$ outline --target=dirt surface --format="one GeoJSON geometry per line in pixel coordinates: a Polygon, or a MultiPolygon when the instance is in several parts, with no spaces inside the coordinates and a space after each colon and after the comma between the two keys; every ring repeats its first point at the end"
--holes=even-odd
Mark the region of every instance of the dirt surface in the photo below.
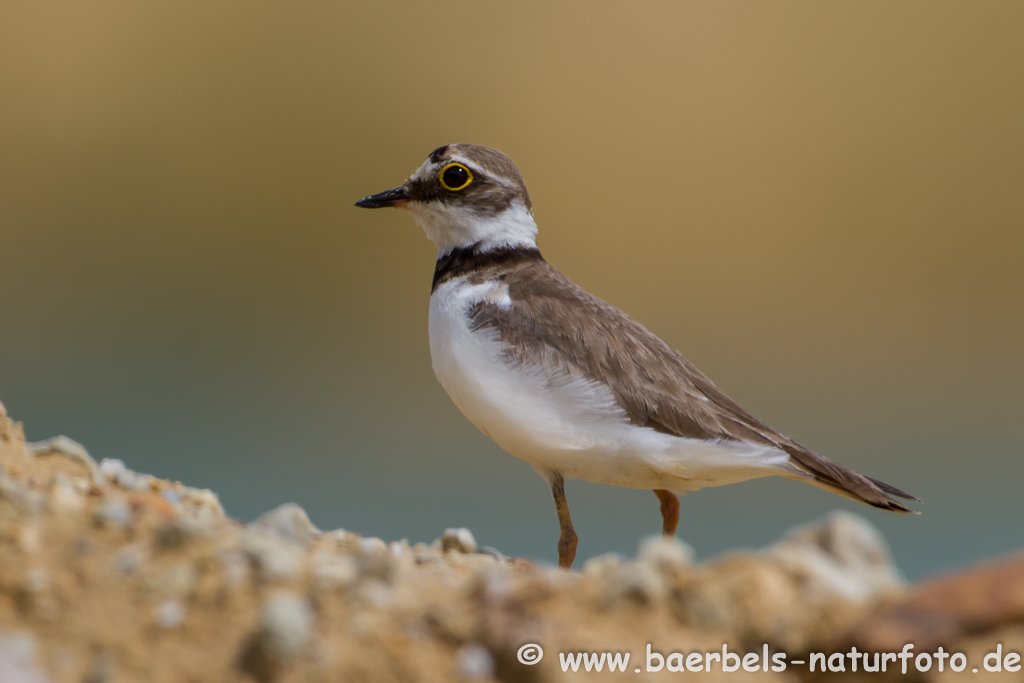
{"type": "MultiPolygon", "coordinates": [[[[1024,561],[1019,557],[917,587],[905,588],[879,533],[857,516],[836,513],[818,524],[798,529],[763,551],[731,555],[695,566],[686,545],[645,538],[635,559],[604,555],[569,573],[477,547],[469,530],[449,530],[432,545],[387,542],[343,530],[319,532],[297,505],[282,505],[248,526],[226,517],[214,493],[132,472],[120,461],[94,462],[79,444],[64,438],[25,445],[22,428],[0,412],[0,679],[3,683],[171,681],[509,681],[540,682],[576,678],[612,681],[641,678],[800,681],[814,678],[800,661],[813,651],[899,650],[908,639],[964,651],[975,667],[1000,638],[1006,652],[1024,647],[1024,561]],[[563,673],[564,655],[585,652],[630,653],[625,671],[594,670],[563,673]],[[672,653],[722,653],[723,646],[748,660],[710,660],[711,671],[669,671],[697,662],[672,653]],[[787,663],[783,671],[764,671],[764,653],[787,663]]],[[[902,680],[947,680],[934,669],[902,680]]],[[[1003,681],[1014,674],[988,674],[1003,681]]],[[[862,674],[876,681],[887,675],[862,674]]]]}

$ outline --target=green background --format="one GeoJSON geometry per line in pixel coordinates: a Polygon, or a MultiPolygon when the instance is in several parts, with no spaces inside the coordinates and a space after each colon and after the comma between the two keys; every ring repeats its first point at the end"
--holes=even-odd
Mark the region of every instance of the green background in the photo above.
{"type": "MultiPolygon", "coordinates": [[[[518,163],[531,189],[544,255],[579,284],[630,313],[683,352],[746,408],[829,457],[923,497],[923,517],[887,515],[794,482],[772,479],[694,493],[683,500],[680,533],[702,556],[769,543],[786,529],[837,507],[858,511],[883,530],[908,576],[923,576],[1023,546],[1021,516],[1024,256],[1024,4],[1017,2],[729,2],[390,3],[240,2],[6,2],[0,13],[0,398],[33,440],[63,433],[84,443],[96,457],[119,457],[133,468],[217,491],[230,514],[246,520],[284,501],[298,501],[321,528],[342,527],[391,539],[432,540],[447,526],[470,526],[481,544],[553,562],[558,529],[547,489],[529,466],[502,453],[457,412],[431,374],[425,318],[435,251],[403,211],[361,212],[352,202],[400,183],[435,146],[468,141],[502,149],[518,163]]],[[[653,494],[570,481],[568,494],[584,558],[606,551],[632,553],[639,538],[661,528],[653,494]]]]}

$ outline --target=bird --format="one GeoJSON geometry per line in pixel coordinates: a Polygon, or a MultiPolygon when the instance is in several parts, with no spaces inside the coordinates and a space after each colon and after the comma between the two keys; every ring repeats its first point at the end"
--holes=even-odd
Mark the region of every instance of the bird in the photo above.
{"type": "Polygon", "coordinates": [[[371,209],[391,207],[406,209],[437,249],[429,307],[429,344],[433,369],[442,387],[467,419],[506,452],[531,464],[550,486],[560,530],[557,548],[560,568],[571,569],[578,543],[565,494],[565,478],[653,491],[659,500],[663,537],[674,538],[680,515],[679,494],[774,475],[804,482],[886,511],[919,514],[898,499],[921,502],[918,498],[880,480],[860,475],[787,437],[737,404],[674,348],[625,313],[577,286],[542,257],[537,245],[537,228],[530,196],[520,170],[507,155],[495,149],[471,144],[450,144],[436,148],[401,186],[360,199],[354,206],[371,209]]]}

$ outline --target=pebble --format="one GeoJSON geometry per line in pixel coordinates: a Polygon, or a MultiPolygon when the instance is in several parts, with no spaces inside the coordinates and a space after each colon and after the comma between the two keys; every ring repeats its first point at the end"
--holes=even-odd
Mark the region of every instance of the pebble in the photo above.
{"type": "Polygon", "coordinates": [[[191,508],[192,513],[198,521],[214,522],[225,518],[224,510],[216,494],[208,489],[199,489],[185,486],[181,499],[191,508]]]}
{"type": "Polygon", "coordinates": [[[229,593],[236,593],[242,589],[247,585],[251,573],[250,564],[246,556],[242,553],[234,551],[226,551],[221,553],[220,557],[223,573],[224,583],[225,587],[229,593]]]}
{"type": "Polygon", "coordinates": [[[264,604],[261,613],[259,638],[261,646],[268,658],[275,661],[284,662],[294,659],[308,647],[311,641],[314,619],[314,614],[308,602],[296,593],[289,591],[276,591],[270,594],[264,604]]]}
{"type": "Polygon", "coordinates": [[[864,519],[851,513],[837,511],[828,516],[823,522],[797,528],[765,553],[803,585],[807,598],[820,602],[838,598],[851,603],[866,603],[887,592],[899,590],[904,584],[904,580],[892,560],[887,544],[879,531],[864,519]]]}
{"type": "Polygon", "coordinates": [[[150,575],[148,579],[149,588],[163,596],[170,598],[180,598],[188,596],[195,590],[198,579],[198,572],[189,560],[178,560],[161,571],[150,575]]]}
{"type": "Polygon", "coordinates": [[[158,604],[154,612],[154,621],[159,628],[168,629],[174,629],[180,627],[184,622],[187,612],[186,606],[182,601],[173,599],[165,600],[158,604]]]}
{"type": "Polygon", "coordinates": [[[624,560],[621,556],[613,553],[605,553],[587,560],[582,566],[582,572],[584,575],[596,578],[614,578],[621,570],[624,560]]]}
{"type": "Polygon", "coordinates": [[[97,507],[94,518],[97,525],[103,527],[115,527],[125,529],[129,528],[132,524],[133,520],[133,514],[131,509],[127,502],[122,498],[111,495],[104,498],[97,507]]]}
{"type": "Polygon", "coordinates": [[[26,449],[35,456],[40,457],[55,455],[63,455],[82,464],[94,475],[98,470],[98,465],[81,444],[65,436],[57,436],[40,442],[26,443],[26,449]]]}
{"type": "Polygon", "coordinates": [[[624,599],[642,604],[651,604],[660,601],[667,596],[667,588],[661,574],[647,564],[639,563],[625,563],[619,573],[617,581],[611,582],[606,586],[605,598],[609,603],[624,599]]]}
{"type": "Polygon", "coordinates": [[[148,558],[148,554],[145,548],[140,544],[132,544],[123,547],[118,551],[115,562],[115,570],[122,575],[129,575],[134,573],[148,558]]]}
{"type": "Polygon", "coordinates": [[[477,575],[477,588],[481,596],[487,601],[493,603],[501,602],[511,596],[513,586],[506,568],[502,565],[480,569],[477,575]]]}
{"type": "Polygon", "coordinates": [[[166,522],[159,527],[156,533],[156,543],[163,548],[172,548],[196,541],[215,539],[218,530],[213,521],[205,518],[199,519],[191,519],[178,516],[172,520],[166,522]]]}
{"type": "Polygon", "coordinates": [[[85,498],[76,489],[72,481],[62,473],[56,473],[54,477],[50,488],[48,501],[50,509],[60,514],[74,514],[79,513],[85,508],[85,498]]]}
{"type": "Polygon", "coordinates": [[[23,575],[22,580],[22,589],[26,594],[35,595],[45,592],[50,588],[51,582],[48,572],[44,568],[36,567],[27,570],[23,575]]]}
{"type": "Polygon", "coordinates": [[[151,490],[151,483],[156,480],[149,475],[139,475],[125,466],[124,462],[118,459],[104,458],[98,466],[99,477],[106,481],[114,483],[127,490],[135,492],[147,492],[151,490]]]}
{"type": "Polygon", "coordinates": [[[496,560],[501,563],[504,563],[508,561],[507,557],[497,549],[490,546],[485,546],[478,549],[476,552],[493,557],[496,560]]]}
{"type": "Polygon", "coordinates": [[[660,535],[651,535],[641,540],[638,550],[637,561],[648,565],[665,575],[670,576],[693,565],[694,555],[693,548],[676,538],[667,539],[660,535]]]}
{"type": "Polygon", "coordinates": [[[50,679],[39,672],[35,663],[37,656],[38,646],[34,638],[26,633],[15,632],[0,634],[0,681],[7,683],[47,683],[50,679]]]}
{"type": "Polygon", "coordinates": [[[24,512],[36,512],[42,510],[46,505],[46,498],[41,493],[20,485],[16,479],[8,474],[0,467],[0,500],[5,500],[12,504],[18,510],[24,512]]]}
{"type": "Polygon", "coordinates": [[[25,600],[24,604],[35,616],[48,621],[52,621],[58,617],[59,605],[55,597],[50,590],[52,583],[50,575],[44,568],[36,567],[27,570],[22,576],[21,587],[22,594],[25,600]]]}
{"type": "Polygon", "coordinates": [[[444,531],[441,541],[442,549],[446,551],[452,550],[465,554],[477,552],[477,545],[475,539],[471,531],[466,528],[449,528],[444,531]]]}
{"type": "Polygon", "coordinates": [[[295,503],[285,503],[262,515],[251,524],[251,528],[270,533],[304,548],[310,547],[313,535],[321,533],[319,529],[313,525],[304,509],[295,503]]]}
{"type": "Polygon", "coordinates": [[[386,543],[379,538],[369,537],[359,539],[357,552],[360,574],[384,580],[388,580],[391,576],[393,564],[393,558],[386,543]]]}
{"type": "Polygon", "coordinates": [[[22,551],[30,555],[38,553],[42,545],[42,535],[38,524],[30,523],[19,528],[18,533],[18,544],[22,551]]]}
{"type": "Polygon", "coordinates": [[[494,659],[489,650],[477,643],[468,643],[459,647],[455,654],[457,667],[464,678],[472,680],[477,679],[491,679],[495,672],[495,664],[494,659]]]}
{"type": "Polygon", "coordinates": [[[295,580],[303,569],[305,554],[296,544],[285,541],[281,536],[250,527],[243,535],[243,550],[253,562],[261,579],[267,582],[295,580]]]}
{"type": "Polygon", "coordinates": [[[127,470],[124,462],[120,459],[108,458],[104,458],[98,466],[100,474],[108,481],[116,481],[120,473],[127,470]]]}

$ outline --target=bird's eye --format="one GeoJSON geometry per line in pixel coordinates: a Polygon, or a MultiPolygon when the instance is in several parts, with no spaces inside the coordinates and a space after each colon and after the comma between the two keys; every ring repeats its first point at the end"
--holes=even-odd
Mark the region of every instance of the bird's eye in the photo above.
{"type": "Polygon", "coordinates": [[[473,175],[467,167],[459,163],[448,163],[441,171],[439,177],[441,185],[446,189],[452,191],[458,191],[466,188],[473,181],[473,175]]]}

